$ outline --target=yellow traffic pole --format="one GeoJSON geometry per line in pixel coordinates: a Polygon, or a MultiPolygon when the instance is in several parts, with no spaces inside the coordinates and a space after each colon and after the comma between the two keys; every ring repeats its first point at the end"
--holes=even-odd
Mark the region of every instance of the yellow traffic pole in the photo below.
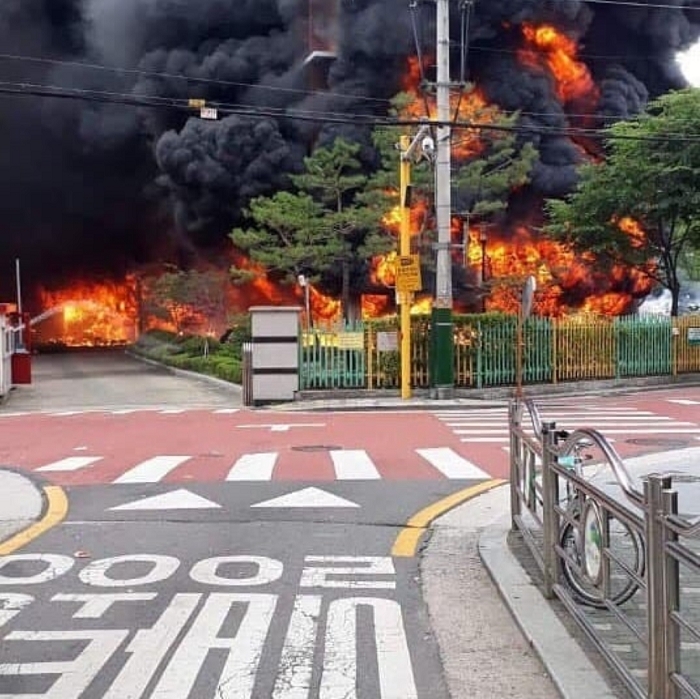
{"type": "MultiPolygon", "coordinates": [[[[409,137],[403,134],[400,138],[400,227],[399,256],[410,256],[410,203],[409,198],[410,176],[410,160],[407,154],[410,143],[409,137]]],[[[408,291],[396,292],[400,306],[401,358],[401,399],[407,399],[411,397],[411,325],[410,310],[412,293],[408,291]]]]}

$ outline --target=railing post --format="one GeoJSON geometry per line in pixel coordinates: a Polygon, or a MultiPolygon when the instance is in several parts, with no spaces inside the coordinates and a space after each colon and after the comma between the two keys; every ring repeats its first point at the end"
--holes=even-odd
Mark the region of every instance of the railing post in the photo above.
{"type": "Polygon", "coordinates": [[[542,483],[543,511],[542,515],[543,529],[544,595],[548,598],[553,598],[553,586],[558,580],[558,556],[555,548],[558,536],[558,516],[555,509],[558,503],[558,476],[551,468],[556,459],[554,451],[556,440],[555,422],[547,422],[542,424],[542,483]]]}
{"type": "Polygon", "coordinates": [[[650,699],[667,699],[666,636],[666,626],[668,618],[668,612],[666,608],[665,585],[664,580],[666,572],[664,490],[670,488],[671,481],[669,477],[651,473],[644,483],[645,509],[645,537],[647,549],[647,582],[648,680],[647,692],[650,699]]]}
{"type": "Polygon", "coordinates": [[[520,430],[522,425],[522,404],[517,401],[511,401],[509,408],[510,456],[510,495],[511,529],[516,532],[517,526],[516,520],[521,514],[521,501],[518,489],[521,482],[522,459],[521,438],[516,432],[520,430]]]}
{"type": "MultiPolygon", "coordinates": [[[[680,631],[678,626],[672,618],[672,614],[680,609],[679,561],[673,556],[665,554],[664,573],[664,603],[665,651],[665,690],[664,699],[677,699],[678,694],[677,687],[672,679],[673,675],[680,672],[681,668],[680,645],[680,631]]],[[[663,492],[664,513],[678,515],[678,492],[668,489],[663,492]]],[[[678,541],[678,535],[668,527],[664,527],[664,544],[678,541]]],[[[669,489],[671,484],[669,479],[669,489]]]]}

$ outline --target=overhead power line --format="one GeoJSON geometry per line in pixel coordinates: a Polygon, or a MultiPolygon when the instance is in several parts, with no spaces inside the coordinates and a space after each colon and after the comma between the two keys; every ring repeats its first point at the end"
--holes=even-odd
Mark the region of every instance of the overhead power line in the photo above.
{"type": "MultiPolygon", "coordinates": [[[[116,104],[134,107],[168,109],[195,115],[187,99],[150,95],[134,95],[114,92],[83,90],[42,85],[0,82],[0,94],[14,96],[73,99],[96,103],[116,104]]],[[[207,102],[207,106],[214,108],[223,116],[234,115],[260,118],[287,119],[320,123],[347,124],[369,127],[415,127],[426,123],[425,118],[421,120],[378,116],[369,114],[342,114],[281,108],[268,108],[252,105],[218,102],[207,102]]],[[[443,123],[436,120],[428,120],[431,126],[451,126],[457,129],[477,129],[519,133],[528,135],[599,138],[606,139],[610,138],[658,142],[700,143],[700,134],[671,133],[657,136],[612,135],[606,129],[578,127],[557,127],[534,125],[510,125],[459,119],[443,123]]]]}

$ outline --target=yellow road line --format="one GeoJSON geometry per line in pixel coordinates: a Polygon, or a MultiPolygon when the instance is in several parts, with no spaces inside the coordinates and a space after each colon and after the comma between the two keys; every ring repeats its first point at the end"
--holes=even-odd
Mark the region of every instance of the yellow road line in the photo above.
{"type": "Polygon", "coordinates": [[[391,555],[395,557],[411,557],[415,555],[419,540],[433,520],[458,505],[506,482],[501,479],[493,479],[459,491],[448,496],[426,507],[411,517],[396,538],[392,548],[391,555]]]}
{"type": "Polygon", "coordinates": [[[0,555],[9,555],[26,545],[63,520],[68,511],[68,501],[65,492],[58,486],[45,486],[44,491],[48,505],[44,516],[32,525],[0,544],[0,555]]]}

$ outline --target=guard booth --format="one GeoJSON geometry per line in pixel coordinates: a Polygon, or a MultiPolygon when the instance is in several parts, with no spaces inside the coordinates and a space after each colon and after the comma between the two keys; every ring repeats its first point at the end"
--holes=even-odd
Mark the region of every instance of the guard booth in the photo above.
{"type": "Polygon", "coordinates": [[[0,378],[0,395],[4,395],[13,385],[30,384],[32,379],[31,364],[31,334],[29,314],[25,313],[19,314],[14,304],[0,304],[0,354],[2,366],[2,374],[0,378]]]}
{"type": "Polygon", "coordinates": [[[251,405],[290,401],[294,400],[295,394],[299,389],[299,323],[301,307],[278,307],[256,306],[249,309],[251,316],[251,343],[245,348],[244,357],[244,404],[251,405]]]}

